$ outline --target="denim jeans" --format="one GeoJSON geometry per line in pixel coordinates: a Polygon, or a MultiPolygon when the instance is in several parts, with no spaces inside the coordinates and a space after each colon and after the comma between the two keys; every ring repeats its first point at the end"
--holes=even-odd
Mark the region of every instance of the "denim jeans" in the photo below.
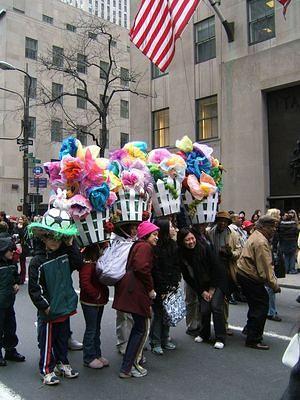
{"type": "Polygon", "coordinates": [[[286,273],[294,272],[295,270],[296,255],[295,251],[291,251],[293,252],[283,252],[284,261],[285,263],[286,273]]]}
{"type": "Polygon", "coordinates": [[[274,291],[269,287],[267,286],[265,287],[268,293],[269,297],[269,303],[268,316],[272,316],[273,318],[276,314],[277,316],[276,301],[276,295],[274,291]]]}
{"type": "Polygon", "coordinates": [[[169,333],[170,327],[164,324],[163,319],[164,312],[163,310],[163,306],[161,302],[155,301],[152,306],[153,314],[150,331],[150,344],[152,348],[158,346],[164,345],[168,342],[169,338],[169,333]]]}
{"type": "Polygon", "coordinates": [[[123,360],[121,368],[121,372],[130,373],[131,370],[134,364],[138,364],[142,356],[142,352],[145,344],[147,340],[149,334],[150,322],[149,318],[132,313],[132,315],[134,322],[128,341],[125,354],[123,360]]]}
{"type": "Polygon", "coordinates": [[[196,292],[186,283],[185,283],[184,287],[185,291],[185,295],[186,311],[187,311],[186,316],[186,325],[187,331],[194,333],[196,337],[199,333],[201,328],[201,321],[200,308],[198,296],[196,292]]]}
{"type": "Polygon", "coordinates": [[[84,364],[88,364],[95,359],[101,357],[101,343],[100,339],[101,325],[102,314],[103,315],[104,306],[92,306],[81,303],[83,312],[86,325],[83,341],[83,358],[84,364]]]}

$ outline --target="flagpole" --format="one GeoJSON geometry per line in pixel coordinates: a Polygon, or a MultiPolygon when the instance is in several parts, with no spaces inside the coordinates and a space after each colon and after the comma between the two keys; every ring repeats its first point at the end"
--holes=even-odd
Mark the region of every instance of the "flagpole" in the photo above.
{"type": "Polygon", "coordinates": [[[209,0],[209,2],[217,15],[219,18],[226,32],[228,40],[228,42],[233,42],[234,40],[234,22],[228,22],[225,18],[221,12],[218,7],[218,2],[214,0],[209,0]]]}

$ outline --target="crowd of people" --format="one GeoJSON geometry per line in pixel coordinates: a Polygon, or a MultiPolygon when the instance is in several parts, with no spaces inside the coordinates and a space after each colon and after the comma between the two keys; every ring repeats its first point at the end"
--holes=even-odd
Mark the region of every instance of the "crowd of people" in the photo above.
{"type": "Polygon", "coordinates": [[[184,282],[186,309],[186,333],[194,338],[196,343],[212,343],[215,349],[223,349],[226,344],[226,338],[234,333],[228,328],[229,305],[241,301],[247,302],[249,309],[244,330],[246,346],[258,350],[268,350],[269,346],[262,340],[266,318],[280,322],[276,307],[276,293],[281,292],[276,277],[297,273],[296,263],[299,240],[299,227],[297,213],[293,210],[283,213],[276,209],[269,209],[264,216],[259,209],[247,220],[244,212],[219,211],[213,224],[200,224],[192,226],[181,216],[162,217],[149,221],[121,224],[114,229],[110,242],[95,243],[80,250],[76,242],[72,228],[56,229],[46,224],[44,218],[30,223],[24,215],[13,222],[1,211],[0,218],[0,366],[5,366],[7,361],[25,362],[25,357],[17,351],[16,322],[14,308],[15,296],[27,276],[26,259],[31,256],[28,274],[28,288],[30,297],[38,312],[38,345],[40,352],[39,370],[44,384],[57,385],[61,377],[76,378],[80,373],[71,367],[68,358],[68,345],[71,333],[70,318],[77,310],[77,295],[73,287],[71,274],[75,270],[79,270],[80,300],[86,326],[83,341],[83,363],[87,368],[100,369],[108,366],[109,362],[102,354],[100,335],[103,310],[109,299],[109,290],[104,280],[99,279],[99,270],[109,264],[110,268],[124,270],[123,276],[114,283],[114,300],[112,306],[116,311],[116,326],[117,348],[124,358],[119,373],[120,378],[145,377],[147,373],[143,351],[148,339],[153,353],[158,356],[164,355],[165,351],[176,350],[176,345],[170,336],[170,327],[165,323],[163,299],[180,286],[182,277],[184,282]],[[211,317],[214,325],[214,340],[211,331],[211,317]],[[19,272],[16,266],[19,261],[19,272]]]}

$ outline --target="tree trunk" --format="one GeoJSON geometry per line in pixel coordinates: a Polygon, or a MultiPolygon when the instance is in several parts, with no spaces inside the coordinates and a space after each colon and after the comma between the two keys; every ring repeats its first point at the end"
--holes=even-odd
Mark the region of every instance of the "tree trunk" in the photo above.
{"type": "Polygon", "coordinates": [[[100,157],[104,157],[105,151],[107,144],[107,115],[103,115],[101,120],[102,124],[102,128],[100,131],[100,157]]]}

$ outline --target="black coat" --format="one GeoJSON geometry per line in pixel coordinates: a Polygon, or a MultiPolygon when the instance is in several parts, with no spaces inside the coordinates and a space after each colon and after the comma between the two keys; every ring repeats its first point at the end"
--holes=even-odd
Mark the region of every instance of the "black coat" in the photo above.
{"type": "Polygon", "coordinates": [[[7,308],[11,307],[14,303],[15,299],[15,293],[13,287],[14,285],[19,283],[19,278],[17,265],[13,264],[12,261],[2,259],[0,262],[0,308],[7,308]]]}
{"type": "Polygon", "coordinates": [[[202,241],[201,244],[198,240],[194,249],[182,248],[180,252],[181,270],[183,277],[186,282],[198,295],[200,297],[203,292],[209,290],[210,287],[219,288],[224,294],[228,294],[228,278],[225,269],[216,256],[213,247],[210,243],[202,241]]]}
{"type": "Polygon", "coordinates": [[[181,279],[181,270],[180,266],[178,250],[176,242],[171,239],[163,243],[159,243],[154,249],[154,265],[152,270],[152,274],[154,283],[154,288],[157,294],[168,294],[174,288],[178,286],[181,279]]]}

